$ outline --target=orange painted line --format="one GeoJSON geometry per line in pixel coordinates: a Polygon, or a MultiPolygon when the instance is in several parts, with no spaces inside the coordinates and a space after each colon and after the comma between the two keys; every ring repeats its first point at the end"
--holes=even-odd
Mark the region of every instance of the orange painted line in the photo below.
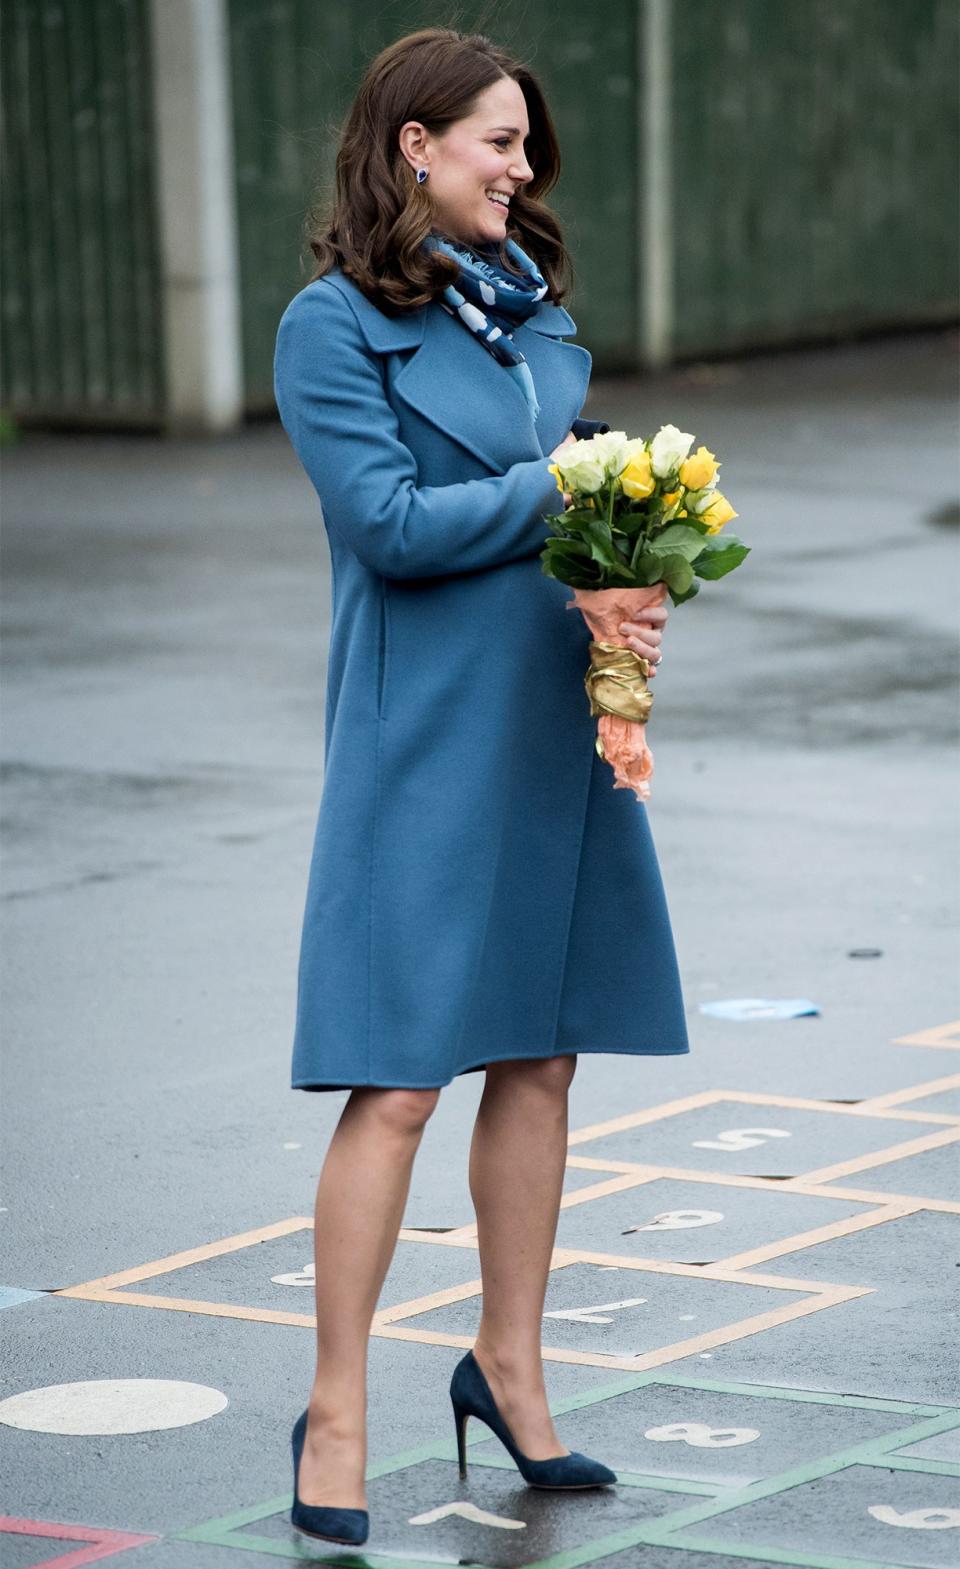
{"type": "Polygon", "coordinates": [[[920,1211],[923,1206],[894,1204],[868,1214],[849,1217],[825,1224],[815,1229],[728,1256],[718,1262],[727,1269],[752,1268],[770,1259],[801,1251],[920,1211]]]}
{"type": "Polygon", "coordinates": [[[599,1158],[568,1154],[566,1160],[566,1165],[577,1169],[592,1170],[599,1172],[617,1172],[633,1174],[639,1177],[643,1174],[649,1173],[649,1180],[655,1180],[661,1176],[665,1168],[645,1162],[628,1161],[613,1157],[599,1158]]]}
{"type": "Polygon", "coordinates": [[[643,1185],[656,1179],[651,1175],[631,1172],[613,1177],[605,1181],[574,1190],[561,1196],[560,1210],[574,1207],[643,1185]]]}
{"type": "Polygon", "coordinates": [[[960,1019],[949,1023],[922,1031],[909,1034],[893,1039],[893,1044],[913,1045],[953,1049],[960,1049],[960,1019]]]}
{"type": "Polygon", "coordinates": [[[644,1370],[733,1343],[797,1319],[844,1303],[870,1293],[870,1288],[840,1287],[831,1292],[822,1292],[816,1297],[758,1314],[734,1324],[628,1359],[617,1359],[623,1367],[644,1370]]]}
{"type": "MultiPolygon", "coordinates": [[[[807,1196],[856,1201],[877,1206],[900,1204],[948,1213],[960,1213],[960,1202],[919,1194],[892,1193],[836,1185],[822,1186],[804,1176],[779,1180],[679,1167],[658,1167],[617,1161],[615,1166],[626,1173],[636,1172],[647,1184],[662,1179],[687,1181],[708,1186],[734,1186],[802,1194],[807,1196]]],[[[452,1234],[432,1235],[405,1230],[400,1232],[400,1240],[424,1242],[432,1245],[477,1248],[476,1226],[452,1234]]],[[[567,1163],[609,1171],[613,1161],[588,1161],[583,1157],[569,1155],[567,1163]]]]}
{"type": "MultiPolygon", "coordinates": [[[[373,1332],[377,1337],[408,1341],[422,1344],[470,1349],[475,1343],[475,1336],[420,1330],[404,1326],[386,1326],[373,1332]]],[[[602,1353],[586,1353],[544,1346],[540,1349],[544,1360],[594,1367],[619,1369],[624,1368],[635,1369],[636,1363],[631,1359],[625,1359],[602,1353]]]]}
{"type": "Polygon", "coordinates": [[[722,1091],[702,1091],[679,1099],[637,1112],[626,1114],[608,1121],[587,1126],[572,1132],[568,1138],[568,1148],[610,1133],[621,1131],[647,1123],[662,1120],[702,1106],[713,1104],[723,1096],[722,1091]]]}
{"type": "Polygon", "coordinates": [[[424,1296],[401,1303],[393,1307],[380,1310],[373,1315],[373,1325],[378,1329],[399,1320],[410,1317],[482,1294],[482,1280],[476,1279],[442,1289],[424,1296]]]}
{"type": "MultiPolygon", "coordinates": [[[[858,1215],[823,1224],[806,1232],[791,1235],[747,1251],[728,1256],[716,1262],[727,1268],[741,1269],[814,1246],[883,1222],[913,1213],[926,1207],[921,1200],[903,1202],[884,1198],[881,1207],[867,1215],[858,1215]]],[[[695,1179],[706,1185],[715,1185],[761,1187],[773,1192],[785,1184],[758,1178],[744,1178],[729,1174],[718,1178],[698,1172],[695,1179]]],[[[664,1174],[648,1169],[631,1183],[630,1177],[623,1177],[624,1188],[647,1186],[664,1174]]],[[[571,1202],[580,1199],[586,1202],[593,1198],[604,1196],[602,1183],[595,1188],[582,1189],[569,1197],[571,1202]]],[[[804,1191],[804,1195],[832,1199],[840,1196],[829,1188],[811,1192],[804,1191]]],[[[668,1174],[673,1178],[694,1175],[675,1171],[668,1174]]],[[[788,1192],[797,1193],[801,1189],[792,1186],[788,1192]]]]}
{"type": "Polygon", "coordinates": [[[924,1121],[939,1122],[945,1120],[936,1114],[904,1111],[864,1110],[865,1103],[847,1104],[803,1097],[788,1097],[756,1092],[737,1092],[724,1095],[723,1099],[750,1104],[791,1107],[824,1112],[837,1115],[858,1117],[867,1116],[887,1117],[897,1120],[924,1121]]]}
{"type": "Polygon", "coordinates": [[[165,1257],[149,1263],[86,1282],[76,1287],[63,1288],[50,1295],[73,1295],[91,1288],[109,1290],[116,1286],[124,1286],[161,1275],[277,1237],[314,1227],[312,1218],[294,1217],[165,1257]]]}
{"type": "MultiPolygon", "coordinates": [[[[612,1166],[626,1174],[635,1174],[639,1185],[664,1180],[688,1181],[710,1186],[728,1186],[775,1191],[785,1188],[787,1180],[752,1176],[735,1173],[712,1171],[708,1169],[664,1166],[608,1160],[602,1161],[576,1156],[569,1156],[566,1164],[589,1169],[609,1170],[612,1166]]],[[[798,1191],[802,1178],[791,1179],[790,1191],[798,1191]]],[[[821,1197],[833,1198],[836,1190],[823,1188],[821,1197]]]]}
{"type": "Polygon", "coordinates": [[[874,1116],[891,1120],[947,1125],[957,1124],[958,1118],[933,1113],[879,1108],[875,1110],[855,1105],[847,1105],[809,1098],[767,1094],[758,1092],[709,1091],[616,1118],[575,1131],[568,1139],[569,1148],[612,1134],[681,1115],[687,1111],[709,1105],[744,1105],[767,1106],[809,1110],[833,1115],[857,1117],[874,1116]]]}
{"type": "MultiPolygon", "coordinates": [[[[803,1180],[808,1183],[822,1183],[833,1179],[901,1160],[915,1154],[919,1154],[960,1140],[960,1127],[943,1129],[885,1149],[804,1173],[803,1180]]],[[[788,1178],[780,1185],[787,1190],[794,1180],[788,1178]]]]}
{"type": "Polygon", "coordinates": [[[725,1263],[694,1265],[633,1256],[629,1257],[581,1249],[559,1249],[566,1263],[585,1262],[636,1270],[646,1273],[685,1276],[689,1278],[706,1278],[732,1283],[767,1287],[771,1289],[819,1295],[825,1291],[870,1290],[874,1288],[849,1288],[845,1285],[832,1286],[823,1282],[728,1268],[725,1263]]]}
{"type": "MultiPolygon", "coordinates": [[[[729,1186],[781,1191],[831,1199],[837,1198],[884,1206],[896,1203],[915,1208],[924,1208],[951,1213],[960,1213],[960,1202],[935,1198],[928,1195],[901,1194],[836,1186],[822,1186],[804,1176],[779,1180],[679,1167],[656,1167],[617,1161],[617,1168],[625,1172],[636,1171],[644,1183],[651,1183],[661,1179],[682,1181],[710,1186],[729,1186]]],[[[588,1161],[582,1157],[570,1156],[567,1163],[604,1170],[614,1163],[588,1161]]]]}
{"type": "Polygon", "coordinates": [[[780,1184],[789,1191],[825,1197],[835,1195],[841,1198],[880,1205],[899,1204],[945,1213],[960,1214],[960,1202],[940,1199],[922,1195],[916,1195],[850,1188],[840,1185],[828,1187],[806,1186],[801,1178],[794,1182],[780,1184]]]}
{"type": "MultiPolygon", "coordinates": [[[[608,1353],[590,1353],[542,1346],[543,1360],[614,1369],[640,1371],[659,1366],[748,1337],[792,1320],[872,1293],[872,1288],[818,1285],[815,1292],[803,1301],[761,1313],[733,1324],[636,1356],[620,1356],[608,1353]]],[[[467,1348],[474,1344],[474,1337],[412,1328],[408,1326],[387,1326],[376,1331],[380,1337],[414,1341],[418,1343],[467,1348]]],[[[770,1283],[780,1287],[784,1281],[769,1276],[770,1283]]]]}
{"type": "MultiPolygon", "coordinates": [[[[871,1293],[871,1288],[811,1282],[732,1268],[728,1260],[712,1266],[697,1266],[657,1260],[645,1260],[571,1249],[553,1249],[551,1271],[581,1262],[613,1265],[647,1273],[706,1278],[803,1295],[804,1299],[635,1357],[543,1347],[544,1360],[602,1368],[638,1370],[659,1366],[760,1332],[803,1315],[871,1293]]],[[[115,1303],[311,1329],[316,1327],[315,1315],[198,1300],[164,1297],[123,1290],[109,1282],[162,1273],[157,1264],[176,1267],[197,1261],[197,1254],[210,1258],[269,1237],[311,1228],[312,1221],[298,1217],[177,1255],[151,1265],[55,1293],[83,1300],[115,1303]]],[[[482,1282],[478,1278],[387,1309],[374,1316],[371,1336],[468,1349],[474,1342],[473,1337],[415,1328],[408,1320],[449,1304],[482,1295],[482,1282]]],[[[476,1246],[459,1227],[457,1233],[424,1234],[405,1228],[405,1240],[460,1247],[476,1252],[476,1246]]]]}
{"type": "Polygon", "coordinates": [[[249,1320],[266,1323],[294,1325],[300,1327],[316,1327],[315,1314],[303,1314],[238,1305],[209,1302],[203,1300],[183,1299],[116,1290],[98,1290],[94,1288],[77,1287],[54,1293],[82,1300],[115,1303],[213,1316],[249,1320]]]}
{"type": "Polygon", "coordinates": [[[862,1104],[871,1107],[889,1107],[944,1092],[956,1088],[960,1088],[960,1074],[951,1074],[940,1078],[913,1085],[872,1098],[862,1104]]]}

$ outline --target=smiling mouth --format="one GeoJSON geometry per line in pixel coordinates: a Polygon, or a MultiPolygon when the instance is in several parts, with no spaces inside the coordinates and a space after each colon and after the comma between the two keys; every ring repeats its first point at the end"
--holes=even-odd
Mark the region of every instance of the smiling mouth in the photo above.
{"type": "Polygon", "coordinates": [[[489,196],[486,196],[487,201],[497,209],[497,210],[505,215],[508,211],[508,204],[504,202],[500,202],[489,196]]]}

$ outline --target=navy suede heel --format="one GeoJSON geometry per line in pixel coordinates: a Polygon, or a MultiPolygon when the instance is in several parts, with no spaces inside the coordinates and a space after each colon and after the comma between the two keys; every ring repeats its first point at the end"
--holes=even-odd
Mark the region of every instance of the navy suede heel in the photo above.
{"type": "Polygon", "coordinates": [[[466,1478],[466,1429],[468,1417],[474,1416],[483,1421],[501,1441],[511,1455],[528,1485],[552,1489],[575,1489],[612,1484],[618,1480],[616,1474],[606,1466],[577,1452],[542,1460],[530,1459],[519,1451],[501,1417],[486,1379],[470,1350],[455,1368],[451,1381],[450,1392],[456,1424],[460,1478],[466,1478]]]}
{"type": "Polygon", "coordinates": [[[307,1505],[300,1501],[298,1493],[298,1474],[307,1426],[306,1410],[298,1419],[293,1429],[291,1442],[293,1458],[294,1490],[290,1521],[298,1530],[311,1537],[354,1545],[364,1543],[369,1533],[369,1521],[368,1510],[307,1505]]]}

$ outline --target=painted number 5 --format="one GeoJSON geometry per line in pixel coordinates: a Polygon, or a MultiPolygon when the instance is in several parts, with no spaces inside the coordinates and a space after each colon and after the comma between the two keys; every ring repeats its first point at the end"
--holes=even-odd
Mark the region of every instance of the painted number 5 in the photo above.
{"type": "Polygon", "coordinates": [[[693,1147],[734,1152],[742,1151],[761,1144],[769,1139],[791,1137],[790,1131],[770,1128],[742,1128],[721,1132],[716,1139],[708,1139],[693,1141],[693,1147]]]}

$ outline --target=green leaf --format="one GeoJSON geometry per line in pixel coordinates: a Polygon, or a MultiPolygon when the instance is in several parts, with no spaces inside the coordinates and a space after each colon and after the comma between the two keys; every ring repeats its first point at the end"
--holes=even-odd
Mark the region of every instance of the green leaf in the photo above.
{"type": "Polygon", "coordinates": [[[551,537],[544,541],[545,548],[590,557],[590,546],[583,540],[576,537],[551,537]]]}
{"type": "Polygon", "coordinates": [[[584,537],[590,543],[592,557],[606,567],[621,565],[621,559],[614,549],[610,534],[609,528],[601,521],[594,519],[591,526],[584,530],[584,537]]]}
{"type": "Polygon", "coordinates": [[[695,559],[704,548],[704,531],[682,523],[673,523],[652,538],[648,545],[652,552],[668,555],[679,554],[689,561],[695,559]]]}
{"type": "Polygon", "coordinates": [[[585,573],[571,563],[554,564],[544,559],[541,563],[541,569],[544,575],[572,587],[595,588],[601,586],[600,578],[598,574],[591,576],[585,573]]]}
{"type": "Polygon", "coordinates": [[[739,565],[750,551],[750,547],[746,545],[736,536],[727,534],[725,537],[711,536],[699,556],[694,559],[693,568],[696,574],[703,579],[714,580],[721,578],[739,565]]]}
{"type": "Polygon", "coordinates": [[[685,593],[693,579],[694,575],[691,563],[683,556],[679,554],[660,557],[660,571],[661,579],[666,582],[671,591],[675,593],[685,593]]]}
{"type": "Polygon", "coordinates": [[[677,605],[696,596],[700,589],[700,584],[694,576],[688,589],[682,593],[677,593],[670,589],[669,593],[673,605],[677,605]]]}
{"type": "Polygon", "coordinates": [[[607,568],[604,573],[604,586],[615,586],[622,584],[635,587],[636,581],[635,575],[626,562],[618,562],[613,566],[607,568]]]}
{"type": "Polygon", "coordinates": [[[633,536],[640,530],[644,528],[648,521],[648,517],[646,513],[639,511],[632,512],[621,512],[615,515],[613,525],[613,530],[628,536],[633,536]]]}
{"type": "Polygon", "coordinates": [[[642,586],[649,586],[661,580],[663,575],[663,559],[644,550],[644,542],[641,538],[635,548],[630,564],[638,583],[642,586]]]}

